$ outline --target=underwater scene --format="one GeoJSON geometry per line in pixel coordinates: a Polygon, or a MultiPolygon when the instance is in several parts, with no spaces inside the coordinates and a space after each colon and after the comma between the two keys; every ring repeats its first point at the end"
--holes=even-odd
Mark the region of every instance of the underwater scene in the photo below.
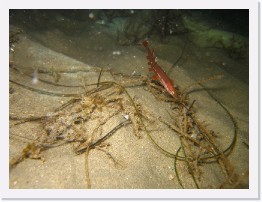
{"type": "Polygon", "coordinates": [[[138,10],[134,9],[116,10],[36,10],[10,9],[9,14],[9,189],[16,189],[245,189],[249,189],[249,22],[249,10],[181,10],[177,9],[163,10],[138,10]]]}

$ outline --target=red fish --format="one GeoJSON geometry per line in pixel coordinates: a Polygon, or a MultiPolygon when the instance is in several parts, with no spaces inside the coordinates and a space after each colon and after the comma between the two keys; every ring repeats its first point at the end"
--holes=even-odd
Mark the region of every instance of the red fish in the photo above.
{"type": "Polygon", "coordinates": [[[159,81],[167,91],[167,92],[175,98],[177,98],[177,92],[174,87],[170,79],[167,75],[157,63],[155,60],[154,50],[153,48],[152,52],[151,52],[148,46],[148,41],[144,40],[146,41],[143,41],[143,46],[147,49],[147,53],[148,65],[152,66],[151,67],[150,69],[149,67],[149,71],[154,71],[153,79],[159,81]]]}

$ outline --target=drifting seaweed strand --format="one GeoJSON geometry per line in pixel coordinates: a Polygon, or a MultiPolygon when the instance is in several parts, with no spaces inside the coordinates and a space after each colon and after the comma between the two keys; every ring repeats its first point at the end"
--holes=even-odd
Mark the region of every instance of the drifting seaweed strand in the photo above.
{"type": "MultiPolygon", "coordinates": [[[[190,176],[191,175],[194,182],[197,188],[198,190],[199,188],[199,186],[195,177],[194,172],[189,162],[189,159],[185,149],[185,144],[183,142],[183,137],[180,136],[179,138],[180,140],[182,151],[183,151],[186,162],[189,172],[190,176]]],[[[181,120],[180,127],[181,134],[183,131],[186,135],[187,133],[187,119],[186,110],[184,107],[183,110],[184,108],[183,112],[184,122],[183,120],[183,124],[181,120]]],[[[191,154],[192,154],[191,148],[188,145],[188,149],[191,154]]]]}
{"type": "Polygon", "coordinates": [[[20,138],[24,140],[21,140],[26,143],[28,143],[32,141],[35,141],[35,139],[27,137],[22,136],[18,134],[13,134],[11,131],[10,133],[11,137],[14,137],[18,139],[20,138]]]}
{"type": "Polygon", "coordinates": [[[190,163],[189,165],[189,161],[185,150],[183,142],[182,137],[180,137],[181,147],[183,151],[185,158],[186,163],[189,171],[190,176],[191,175],[194,182],[197,188],[198,190],[199,188],[199,186],[197,182],[192,169],[190,163]]]}
{"type": "MultiPolygon", "coordinates": [[[[113,73],[112,72],[110,69],[104,69],[100,68],[99,71],[97,70],[93,70],[93,72],[100,72],[99,73],[98,81],[97,83],[85,84],[85,86],[92,86],[96,85],[98,87],[100,83],[101,76],[103,72],[109,72],[114,79],[116,80],[114,76],[114,75],[118,75],[113,73]]],[[[69,87],[76,88],[83,87],[83,85],[69,85],[56,83],[39,78],[38,79],[39,81],[51,85],[63,87],[69,87]]],[[[13,69],[21,74],[26,76],[30,78],[31,80],[32,76],[32,75],[27,74],[23,72],[17,68],[16,67],[12,67],[12,69],[13,69]]],[[[59,72],[62,73],[77,73],[78,71],[62,71],[64,72],[59,72]]],[[[86,71],[82,70],[84,71],[79,71],[80,72],[92,72],[90,71],[86,71]]],[[[143,77],[140,79],[143,81],[146,79],[143,77]]],[[[50,73],[49,71],[45,71],[44,73],[50,73]]],[[[43,73],[43,72],[39,70],[39,73],[43,73]]]]}
{"type": "MultiPolygon", "coordinates": [[[[236,122],[234,118],[227,108],[215,97],[210,92],[209,90],[200,84],[213,99],[223,108],[228,115],[232,122],[234,127],[234,134],[232,140],[230,144],[223,152],[227,157],[233,149],[235,145],[237,139],[238,127],[236,122]]],[[[206,157],[200,158],[205,161],[211,159],[219,157],[220,154],[216,154],[218,155],[215,155],[211,157],[206,157]]]]}
{"type": "Polygon", "coordinates": [[[86,179],[85,177],[86,181],[86,188],[89,189],[91,188],[91,182],[89,174],[88,160],[89,150],[90,152],[90,147],[87,147],[86,151],[85,152],[84,159],[85,157],[85,171],[86,179]]]}
{"type": "MultiPolygon", "coordinates": [[[[126,125],[131,123],[131,121],[129,120],[125,120],[127,121],[124,121],[115,127],[103,137],[94,143],[89,142],[87,146],[83,149],[76,151],[77,154],[82,154],[80,153],[85,152],[84,159],[85,157],[85,165],[86,183],[87,189],[90,189],[91,187],[91,182],[89,174],[88,161],[89,150],[94,149],[103,142],[110,137],[118,130],[122,127],[126,125]]],[[[110,156],[111,160],[112,158],[115,164],[116,163],[110,153],[106,152],[107,155],[110,156]]],[[[103,151],[105,152],[104,149],[103,151]]]]}
{"type": "Polygon", "coordinates": [[[174,67],[175,67],[177,63],[178,65],[178,63],[182,58],[184,54],[187,43],[188,40],[186,40],[184,44],[183,48],[180,55],[176,61],[175,61],[167,72],[168,76],[170,74],[173,68],[174,67]]]}
{"type": "Polygon", "coordinates": [[[83,98],[74,98],[70,100],[59,107],[53,111],[57,112],[60,111],[69,106],[72,104],[74,104],[76,102],[81,100],[83,98]]]}
{"type": "Polygon", "coordinates": [[[19,83],[10,79],[9,81],[12,83],[13,83],[26,89],[32,91],[42,94],[48,95],[50,96],[65,97],[75,97],[79,95],[80,94],[66,94],[62,93],[52,92],[47,91],[33,88],[19,83]]]}
{"type": "Polygon", "coordinates": [[[230,145],[225,149],[223,153],[227,154],[228,156],[229,154],[232,150],[236,142],[237,138],[238,128],[237,123],[234,118],[233,116],[227,108],[214,96],[213,95],[209,90],[202,85],[203,87],[212,98],[225,110],[232,122],[234,127],[234,133],[232,141],[230,145]]]}
{"type": "Polygon", "coordinates": [[[212,145],[212,148],[216,155],[220,155],[224,153],[222,152],[221,152],[219,148],[218,148],[214,142],[214,141],[211,134],[210,133],[200,122],[193,118],[194,121],[204,136],[207,141],[212,145]]]}
{"type": "Polygon", "coordinates": [[[203,87],[205,87],[201,84],[206,83],[210,81],[217,80],[223,78],[224,75],[222,74],[218,74],[220,75],[215,75],[207,78],[201,79],[189,85],[182,90],[182,94],[189,94],[189,91],[188,90],[194,86],[199,85],[203,87]]]}
{"type": "MultiPolygon", "coordinates": [[[[207,152],[211,152],[212,154],[212,150],[208,147],[204,145],[195,139],[191,137],[187,134],[185,134],[185,133],[178,130],[178,128],[164,120],[160,117],[159,116],[159,121],[166,125],[166,126],[175,132],[179,134],[179,136],[181,136],[190,141],[198,145],[202,148],[206,150],[207,152]]],[[[185,161],[184,157],[177,155],[178,160],[180,160],[185,161]]]]}
{"type": "Polygon", "coordinates": [[[99,73],[97,84],[97,87],[99,87],[99,85],[102,73],[103,70],[102,67],[99,73]]]}
{"type": "MultiPolygon", "coordinates": [[[[56,83],[46,80],[40,78],[36,78],[39,79],[37,80],[43,83],[45,83],[50,85],[62,87],[73,88],[79,88],[83,86],[81,85],[69,85],[56,83]]],[[[24,75],[29,78],[32,79],[32,75],[27,74],[23,72],[19,69],[13,66],[12,65],[12,69],[13,69],[18,72],[22,75],[24,75]]]]}
{"type": "MultiPolygon", "coordinates": [[[[46,117],[46,115],[42,116],[38,116],[37,118],[37,116],[31,117],[20,117],[9,115],[9,119],[14,120],[23,120],[24,122],[17,123],[19,124],[23,124],[21,123],[32,121],[37,121],[42,119],[46,117]]],[[[56,114],[55,116],[57,116],[56,114]]],[[[16,123],[15,125],[17,125],[16,123]]]]}
{"type": "MultiPolygon", "coordinates": [[[[112,136],[116,131],[125,126],[131,123],[131,121],[129,120],[128,120],[121,122],[121,123],[114,127],[114,128],[101,138],[95,142],[90,144],[89,148],[92,149],[93,149],[97,146],[99,145],[106,140],[112,136]]],[[[76,151],[77,156],[78,155],[84,152],[86,152],[84,151],[88,148],[87,147],[83,147],[85,148],[82,148],[76,151]]]]}
{"type": "MultiPolygon", "coordinates": [[[[217,147],[213,148],[218,152],[217,156],[217,160],[223,172],[225,173],[227,180],[228,183],[231,184],[235,183],[237,180],[238,176],[234,171],[234,170],[232,166],[226,157],[226,156],[230,154],[230,153],[233,149],[236,142],[237,136],[237,124],[231,113],[229,111],[214,95],[202,85],[200,84],[213,99],[224,109],[230,118],[234,126],[234,135],[231,144],[222,152],[221,153],[217,147]]],[[[205,135],[210,137],[212,136],[208,133],[205,135]]]]}
{"type": "Polygon", "coordinates": [[[126,120],[122,122],[115,127],[103,137],[94,143],[93,142],[90,146],[90,148],[94,148],[106,140],[113,135],[116,131],[125,126],[131,123],[131,121],[130,120],[126,120]]]}
{"type": "Polygon", "coordinates": [[[178,173],[177,166],[178,155],[181,149],[181,148],[180,146],[176,153],[174,160],[174,168],[177,179],[181,187],[184,189],[184,187],[178,173]]]}

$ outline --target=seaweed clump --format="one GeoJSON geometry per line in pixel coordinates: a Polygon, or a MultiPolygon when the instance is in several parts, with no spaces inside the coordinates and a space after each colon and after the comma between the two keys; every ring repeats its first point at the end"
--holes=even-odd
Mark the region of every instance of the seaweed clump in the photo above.
{"type": "MultiPolygon", "coordinates": [[[[91,149],[98,149],[102,151],[117,165],[118,161],[106,148],[109,143],[106,143],[115,133],[128,125],[132,125],[134,135],[138,138],[143,138],[142,133],[145,133],[152,143],[157,148],[166,156],[174,160],[174,172],[177,180],[182,188],[187,188],[181,173],[191,176],[195,188],[203,188],[203,168],[206,164],[215,163],[219,166],[224,174],[224,181],[221,185],[228,183],[233,185],[237,180],[237,175],[227,157],[232,150],[235,144],[237,136],[237,125],[231,113],[206,89],[202,86],[210,95],[222,108],[232,121],[234,130],[231,143],[224,149],[219,148],[217,141],[218,135],[197,119],[194,108],[194,103],[197,101],[190,102],[188,89],[193,87],[193,84],[183,90],[177,87],[179,101],[168,94],[164,88],[156,82],[144,76],[128,76],[121,74],[115,74],[110,70],[104,70],[103,73],[107,73],[112,76],[113,80],[101,80],[101,71],[96,72],[98,78],[96,83],[87,83],[77,86],[69,86],[64,84],[59,81],[54,83],[48,80],[43,79],[39,79],[40,82],[52,86],[57,86],[69,88],[80,88],[85,89],[77,93],[51,92],[44,90],[40,90],[10,78],[10,82],[15,86],[28,90],[37,95],[43,94],[49,96],[63,98],[67,98],[61,106],[52,111],[47,115],[22,117],[17,114],[10,114],[11,130],[19,125],[35,121],[43,128],[43,134],[36,139],[26,139],[27,143],[19,155],[10,160],[10,170],[27,158],[32,159],[44,159],[44,151],[65,144],[73,144],[74,151],[76,155],[85,154],[86,185],[87,189],[92,187],[92,182],[89,175],[88,156],[91,149]],[[147,109],[138,99],[136,94],[134,98],[129,92],[127,88],[145,86],[154,97],[162,102],[168,103],[170,107],[169,113],[169,117],[162,117],[147,109]],[[158,136],[152,135],[156,125],[163,126],[172,131],[172,135],[177,137],[180,142],[180,147],[176,148],[176,152],[169,151],[162,143],[158,136]],[[108,123],[114,120],[118,121],[110,126],[110,130],[104,131],[108,123]]],[[[20,69],[14,66],[11,70],[25,79],[31,76],[17,70],[20,69]]],[[[202,85],[202,83],[216,79],[221,77],[212,77],[195,83],[202,85]]],[[[88,75],[94,72],[86,72],[88,75]]],[[[14,133],[13,136],[19,136],[14,133]]]]}

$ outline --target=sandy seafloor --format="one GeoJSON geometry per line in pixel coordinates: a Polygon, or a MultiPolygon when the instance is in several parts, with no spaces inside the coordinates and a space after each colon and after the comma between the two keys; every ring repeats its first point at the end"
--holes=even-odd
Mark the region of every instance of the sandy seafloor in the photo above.
{"type": "MultiPolygon", "coordinates": [[[[146,51],[141,45],[127,46],[119,46],[111,32],[105,32],[103,26],[97,25],[85,33],[69,36],[58,30],[47,30],[43,32],[26,33],[20,34],[20,41],[15,44],[14,52],[9,56],[22,71],[32,76],[35,66],[48,71],[74,71],[70,73],[61,73],[59,82],[69,85],[80,84],[84,77],[86,84],[97,82],[98,72],[83,72],[79,70],[90,70],[100,68],[110,68],[114,72],[120,72],[127,75],[148,75],[146,56],[146,51]],[[113,52],[120,51],[119,55],[113,52]]],[[[181,60],[168,74],[181,89],[197,80],[220,74],[225,76],[221,79],[209,82],[204,84],[217,99],[230,111],[237,123],[238,127],[237,140],[234,148],[228,158],[238,176],[238,181],[232,185],[225,186],[229,188],[248,188],[249,151],[245,144],[249,143],[248,122],[248,66],[232,59],[221,49],[201,48],[188,41],[181,60]]],[[[111,159],[103,152],[97,149],[91,150],[88,159],[90,180],[92,189],[110,188],[127,189],[176,189],[181,188],[175,176],[173,159],[166,156],[155,147],[145,133],[141,131],[142,138],[138,138],[134,135],[131,124],[119,130],[105,142],[110,143],[108,151],[120,162],[121,166],[115,166],[111,159]]],[[[86,189],[85,160],[85,155],[75,155],[72,143],[44,151],[45,161],[30,159],[26,159],[10,170],[10,188],[17,189],[59,188],[64,189],[86,189]]],[[[221,151],[228,146],[233,138],[234,130],[232,122],[226,113],[200,86],[196,86],[189,96],[191,101],[195,99],[194,109],[198,119],[207,123],[209,129],[213,130],[218,134],[217,143],[221,151]]],[[[9,94],[10,114],[14,116],[25,117],[32,115],[45,115],[51,112],[69,99],[68,98],[45,95],[37,93],[10,83],[13,92],[9,94]]],[[[184,42],[178,35],[167,38],[168,43],[161,43],[156,39],[150,39],[150,47],[154,47],[158,60],[158,64],[167,71],[179,57],[183,48],[184,42]]],[[[14,127],[10,120],[10,159],[21,153],[28,141],[16,135],[36,139],[44,130],[38,122],[28,122],[14,127]]],[[[168,118],[169,105],[155,99],[145,86],[127,88],[129,93],[142,103],[145,108],[154,114],[168,118]]],[[[219,188],[225,177],[218,164],[206,164],[201,166],[202,174],[199,184],[201,188],[219,188]]],[[[19,74],[10,68],[9,73],[11,79],[28,86],[48,91],[66,93],[76,93],[83,89],[59,87],[42,83],[32,84],[31,78],[19,74]]],[[[160,129],[153,134],[165,149],[175,154],[180,145],[178,138],[173,137],[170,130],[164,130],[160,129]]],[[[196,188],[184,164],[178,161],[177,167],[180,171],[180,177],[185,188],[196,188]]],[[[125,119],[120,120],[111,120],[103,130],[103,134],[125,119]]],[[[39,78],[54,81],[54,76],[43,74],[38,74],[39,78]]],[[[114,79],[109,73],[103,73],[101,81],[114,79]]]]}

